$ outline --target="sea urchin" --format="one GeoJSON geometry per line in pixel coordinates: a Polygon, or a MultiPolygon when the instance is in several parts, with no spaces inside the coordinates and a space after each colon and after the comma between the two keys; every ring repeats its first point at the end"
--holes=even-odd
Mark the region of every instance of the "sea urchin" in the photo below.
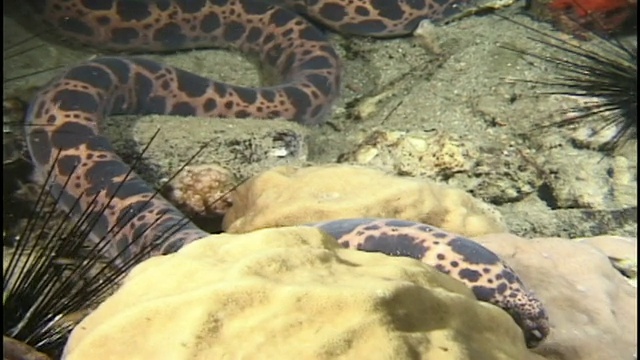
{"type": "Polygon", "coordinates": [[[601,150],[612,151],[629,140],[637,138],[637,41],[631,44],[613,36],[596,35],[591,44],[569,41],[523,24],[517,23],[535,34],[528,39],[547,47],[552,54],[544,55],[521,49],[505,46],[504,48],[553,65],[557,70],[549,79],[533,80],[527,81],[550,88],[544,94],[576,97],[582,100],[580,105],[567,109],[565,118],[539,128],[564,127],[588,121],[597,122],[592,135],[596,135],[607,129],[614,130],[612,136],[602,143],[601,150]]]}

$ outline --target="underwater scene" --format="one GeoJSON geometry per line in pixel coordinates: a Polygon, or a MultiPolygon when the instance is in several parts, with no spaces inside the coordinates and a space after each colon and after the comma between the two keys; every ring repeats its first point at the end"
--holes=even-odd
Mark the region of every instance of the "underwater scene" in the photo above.
{"type": "Polygon", "coordinates": [[[3,359],[548,359],[637,359],[637,1],[630,0],[6,0],[3,17],[3,359]]]}

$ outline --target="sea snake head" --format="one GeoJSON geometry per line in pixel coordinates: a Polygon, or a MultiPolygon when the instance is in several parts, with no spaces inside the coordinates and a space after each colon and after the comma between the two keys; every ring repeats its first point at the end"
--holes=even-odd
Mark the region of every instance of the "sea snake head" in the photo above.
{"type": "Polygon", "coordinates": [[[534,293],[530,291],[512,268],[500,259],[480,281],[469,285],[477,299],[491,303],[500,307],[508,313],[522,330],[528,348],[535,348],[549,335],[550,329],[548,315],[542,303],[534,293]]]}
{"type": "Polygon", "coordinates": [[[528,348],[535,348],[550,334],[550,328],[548,315],[539,299],[530,291],[525,292],[521,291],[515,291],[508,294],[508,298],[512,301],[507,301],[506,310],[522,330],[524,334],[526,344],[528,348]]]}

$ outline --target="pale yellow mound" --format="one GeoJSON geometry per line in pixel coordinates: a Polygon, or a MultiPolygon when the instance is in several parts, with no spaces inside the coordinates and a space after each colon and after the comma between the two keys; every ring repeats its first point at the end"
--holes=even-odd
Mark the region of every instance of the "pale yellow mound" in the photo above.
{"type": "Polygon", "coordinates": [[[293,225],[338,219],[370,217],[393,218],[416,221],[468,236],[505,232],[506,228],[499,214],[488,205],[461,190],[429,181],[390,175],[384,172],[363,167],[347,165],[326,165],[302,168],[278,167],[256,176],[239,187],[233,194],[233,205],[224,218],[223,228],[229,232],[245,232],[263,228],[293,225]]]}
{"type": "Polygon", "coordinates": [[[132,271],[121,288],[75,329],[65,349],[65,359],[143,359],[297,359],[540,359],[525,348],[521,331],[504,311],[494,306],[476,301],[469,290],[457,281],[415,260],[336,248],[334,240],[316,229],[301,227],[262,230],[242,235],[215,235],[187,246],[175,254],[147,260],[132,271]]]}

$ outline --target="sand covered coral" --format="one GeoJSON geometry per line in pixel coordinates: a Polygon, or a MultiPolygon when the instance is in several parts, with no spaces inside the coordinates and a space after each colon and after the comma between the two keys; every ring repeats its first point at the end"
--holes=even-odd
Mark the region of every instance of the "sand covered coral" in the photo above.
{"type": "Polygon", "coordinates": [[[133,269],[121,288],[75,329],[64,351],[66,359],[248,359],[501,359],[542,359],[525,348],[521,331],[507,313],[497,307],[476,301],[470,291],[459,282],[413,259],[389,257],[379,254],[340,249],[332,238],[313,228],[300,227],[262,230],[240,235],[215,235],[189,245],[175,254],[150,259],[133,269]]]}
{"type": "Polygon", "coordinates": [[[430,181],[394,176],[381,171],[358,166],[344,165],[325,165],[304,168],[288,167],[278,167],[258,175],[241,185],[233,194],[233,205],[225,216],[223,226],[229,232],[244,232],[262,228],[292,225],[337,219],[366,217],[397,218],[425,223],[453,232],[470,236],[506,231],[500,216],[493,208],[463,191],[430,181]]]}
{"type": "Polygon", "coordinates": [[[512,234],[482,236],[476,240],[499,255],[513,267],[523,280],[544,303],[550,319],[551,331],[549,337],[534,351],[550,359],[585,360],[618,359],[633,359],[637,349],[637,290],[611,263],[610,257],[637,257],[637,240],[603,236],[579,241],[557,238],[523,239],[512,234]]]}

